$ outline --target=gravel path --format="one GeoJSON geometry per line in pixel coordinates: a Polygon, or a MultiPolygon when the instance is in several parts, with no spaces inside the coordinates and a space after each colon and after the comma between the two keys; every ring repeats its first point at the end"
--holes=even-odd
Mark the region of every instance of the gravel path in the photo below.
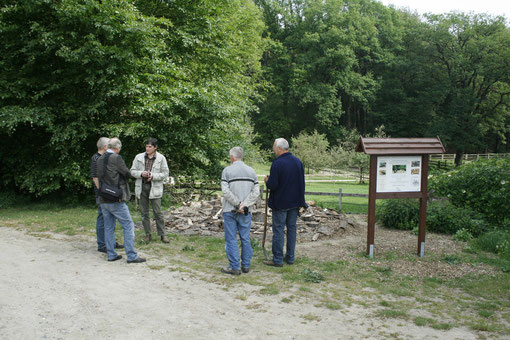
{"type": "Polygon", "coordinates": [[[456,328],[448,331],[441,331],[394,319],[382,320],[372,318],[374,311],[356,305],[337,311],[297,302],[281,303],[281,296],[263,296],[257,293],[260,287],[240,285],[228,290],[223,285],[204,282],[182,273],[165,270],[152,270],[145,264],[127,264],[125,260],[109,263],[102,254],[95,251],[94,242],[87,240],[58,240],[28,236],[24,231],[0,227],[0,274],[0,339],[368,339],[395,338],[410,339],[436,338],[441,339],[476,339],[475,335],[468,330],[456,328]],[[239,299],[240,294],[247,299],[239,299]]]}

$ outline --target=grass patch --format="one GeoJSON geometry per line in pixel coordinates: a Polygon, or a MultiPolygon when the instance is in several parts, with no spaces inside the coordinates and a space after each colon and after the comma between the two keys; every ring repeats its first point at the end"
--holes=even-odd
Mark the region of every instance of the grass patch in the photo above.
{"type": "Polygon", "coordinates": [[[409,315],[407,312],[399,310],[391,309],[385,309],[377,312],[377,316],[384,318],[402,318],[406,319],[410,316],[409,315]]]}
{"type": "Polygon", "coordinates": [[[272,285],[265,287],[260,290],[260,294],[267,295],[278,295],[279,293],[279,289],[272,285]]]}
{"type": "Polygon", "coordinates": [[[166,265],[153,265],[149,264],[146,266],[150,269],[155,270],[160,270],[166,267],[164,266],[166,265]]]}
{"type": "Polygon", "coordinates": [[[309,313],[308,314],[302,315],[300,316],[304,319],[308,321],[319,321],[321,320],[319,316],[309,313]]]}
{"type": "Polygon", "coordinates": [[[332,310],[338,310],[342,308],[343,307],[339,304],[334,302],[326,302],[328,303],[324,303],[324,306],[329,309],[332,310]]]}

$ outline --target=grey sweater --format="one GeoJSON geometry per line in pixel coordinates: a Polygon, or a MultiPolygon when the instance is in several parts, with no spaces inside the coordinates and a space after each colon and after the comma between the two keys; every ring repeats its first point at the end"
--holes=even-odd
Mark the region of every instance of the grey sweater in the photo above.
{"type": "Polygon", "coordinates": [[[241,202],[244,206],[251,207],[256,201],[259,194],[259,186],[257,176],[253,168],[249,167],[243,161],[236,161],[222,171],[221,186],[224,198],[223,203],[223,212],[231,212],[232,210],[236,210],[241,202]]]}

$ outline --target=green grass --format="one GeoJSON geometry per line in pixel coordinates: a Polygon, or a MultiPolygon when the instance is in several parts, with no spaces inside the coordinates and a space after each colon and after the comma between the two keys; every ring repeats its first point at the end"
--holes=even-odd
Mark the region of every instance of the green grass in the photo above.
{"type": "MultiPolygon", "coordinates": [[[[491,265],[498,270],[494,275],[467,275],[454,279],[434,277],[412,277],[399,274],[395,268],[396,261],[406,261],[415,265],[416,257],[399,257],[395,251],[389,251],[375,260],[360,255],[356,249],[351,249],[347,260],[321,261],[301,256],[297,257],[294,265],[276,268],[263,265],[264,255],[258,243],[254,241],[254,254],[251,273],[233,277],[220,273],[220,268],[227,264],[223,238],[218,238],[169,234],[170,244],[163,244],[157,240],[147,243],[142,241],[144,234],[143,230],[135,230],[135,243],[138,251],[149,259],[147,266],[154,271],[168,270],[188,273],[192,276],[228,288],[234,286],[241,288],[245,285],[253,286],[252,293],[237,293],[232,297],[244,301],[248,299],[248,294],[279,295],[281,303],[307,303],[334,311],[356,304],[372,310],[377,317],[413,320],[416,325],[444,330],[454,327],[467,327],[476,331],[482,331],[501,336],[510,336],[510,273],[500,270],[498,258],[479,251],[469,253],[460,251],[449,256],[429,254],[425,260],[450,263],[457,266],[464,263],[491,265]],[[414,314],[419,305],[420,315],[414,314]],[[158,259],[157,263],[151,263],[151,259],[158,259]],[[493,258],[493,263],[485,258],[493,258]]],[[[95,232],[96,207],[92,206],[70,207],[37,204],[15,208],[1,209],[0,214],[0,226],[22,228],[35,235],[52,236],[45,232],[53,232],[68,235],[90,235],[92,243],[95,232]]],[[[139,213],[130,205],[132,217],[139,220],[139,213]]],[[[303,316],[306,321],[314,321],[314,315],[303,316]]]]}
{"type": "MultiPolygon", "coordinates": [[[[338,193],[340,188],[345,193],[368,194],[368,183],[361,184],[350,182],[335,182],[325,183],[322,182],[318,183],[306,183],[305,190],[307,192],[325,192],[338,193]]],[[[342,212],[346,213],[363,214],[368,214],[368,198],[364,197],[342,197],[342,212]]],[[[339,205],[337,196],[306,195],[305,199],[315,201],[318,206],[325,208],[338,210],[339,205]]]]}

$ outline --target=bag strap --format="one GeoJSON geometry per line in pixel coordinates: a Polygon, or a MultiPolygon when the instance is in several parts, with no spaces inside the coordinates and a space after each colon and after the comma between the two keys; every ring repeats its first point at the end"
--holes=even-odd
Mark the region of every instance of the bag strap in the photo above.
{"type": "Polygon", "coordinates": [[[107,165],[109,158],[111,155],[111,153],[106,153],[105,158],[103,164],[103,170],[102,174],[101,179],[102,180],[104,181],[104,177],[106,173],[107,165]]]}

